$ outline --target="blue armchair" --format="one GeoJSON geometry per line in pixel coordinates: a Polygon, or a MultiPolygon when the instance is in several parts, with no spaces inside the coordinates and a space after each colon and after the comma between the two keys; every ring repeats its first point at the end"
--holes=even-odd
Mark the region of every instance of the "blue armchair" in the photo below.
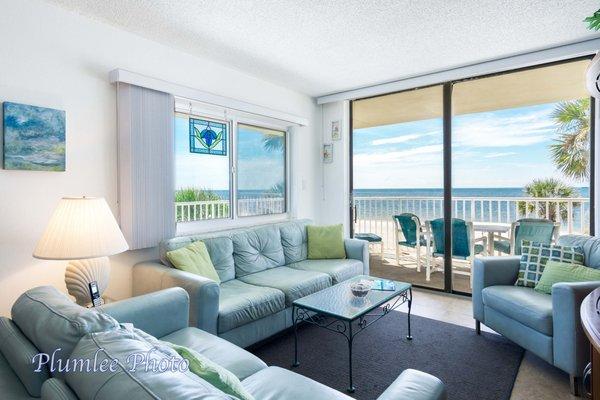
{"type": "MultiPolygon", "coordinates": [[[[577,283],[558,283],[553,286],[551,295],[542,294],[529,288],[514,285],[518,275],[520,256],[506,256],[504,257],[487,257],[475,260],[473,275],[473,316],[476,321],[476,330],[479,335],[482,323],[569,374],[572,393],[578,396],[583,369],[589,361],[589,343],[581,327],[579,309],[582,301],[591,291],[600,286],[600,281],[577,283]]],[[[559,238],[558,244],[562,245],[583,247],[585,256],[585,265],[594,268],[600,268],[600,237],[593,237],[578,235],[567,235],[559,238]]]]}

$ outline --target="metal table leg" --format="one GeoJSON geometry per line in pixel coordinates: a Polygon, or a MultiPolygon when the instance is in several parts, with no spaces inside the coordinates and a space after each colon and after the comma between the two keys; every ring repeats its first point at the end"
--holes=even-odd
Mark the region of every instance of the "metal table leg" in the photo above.
{"type": "Polygon", "coordinates": [[[412,340],[413,338],[411,334],[411,316],[412,296],[412,288],[410,288],[409,291],[409,296],[407,301],[408,303],[408,314],[407,312],[408,320],[408,331],[407,340],[412,340]]]}
{"type": "Polygon", "coordinates": [[[355,392],[355,388],[353,385],[353,368],[352,359],[353,337],[352,328],[352,324],[351,320],[348,324],[349,334],[347,338],[348,338],[349,360],[349,386],[347,389],[348,392],[351,393],[355,392]]]}
{"type": "Polygon", "coordinates": [[[298,319],[296,314],[297,310],[295,306],[293,306],[292,310],[292,314],[294,333],[294,362],[291,367],[297,367],[300,365],[298,359],[298,336],[297,331],[298,319]]]}

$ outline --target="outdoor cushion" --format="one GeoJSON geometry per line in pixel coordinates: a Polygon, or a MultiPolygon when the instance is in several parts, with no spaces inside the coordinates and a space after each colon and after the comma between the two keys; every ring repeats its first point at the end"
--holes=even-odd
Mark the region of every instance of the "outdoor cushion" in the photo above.
{"type": "Polygon", "coordinates": [[[177,331],[161,338],[161,340],[166,341],[193,349],[236,375],[241,380],[267,367],[265,363],[256,356],[224,339],[218,337],[196,328],[189,327],[177,331]]]}
{"type": "Polygon", "coordinates": [[[510,241],[508,240],[495,240],[493,243],[494,249],[495,251],[499,251],[508,254],[510,254],[510,241]]]}
{"type": "Polygon", "coordinates": [[[281,240],[280,231],[277,226],[271,226],[261,227],[240,232],[233,235],[233,251],[235,263],[236,277],[240,277],[262,271],[271,268],[284,265],[285,259],[281,240]]]}
{"type": "Polygon", "coordinates": [[[206,245],[201,241],[197,241],[187,246],[167,252],[167,257],[174,267],[180,270],[202,276],[220,283],[220,279],[210,258],[206,245]]]}
{"type": "Polygon", "coordinates": [[[177,369],[152,367],[162,365],[169,366],[171,362],[183,362],[182,358],[166,344],[162,344],[155,339],[151,341],[147,339],[149,335],[131,328],[122,327],[111,331],[91,333],[82,338],[72,353],[73,359],[95,360],[98,367],[104,362],[107,366],[117,360],[113,371],[108,370],[91,373],[84,370],[72,370],[66,374],[66,382],[80,399],[113,400],[116,392],[121,399],[134,400],[159,399],[182,400],[186,399],[209,400],[229,400],[231,398],[188,370],[181,371],[177,369]]]}
{"type": "Polygon", "coordinates": [[[305,260],[307,257],[307,240],[306,225],[310,222],[307,220],[300,220],[285,223],[280,225],[280,230],[281,238],[285,259],[285,263],[288,264],[305,260]]]}
{"type": "Polygon", "coordinates": [[[553,336],[552,301],[552,296],[537,292],[530,288],[519,286],[491,286],[482,290],[482,298],[485,305],[519,322],[524,325],[549,336],[553,336]]]}
{"type": "Polygon", "coordinates": [[[600,269],[600,237],[594,237],[586,235],[564,235],[559,237],[557,243],[558,245],[567,246],[582,247],[584,254],[584,265],[591,268],[600,269]]]}
{"type": "Polygon", "coordinates": [[[277,367],[268,367],[245,379],[242,383],[249,393],[257,399],[264,400],[281,400],[285,399],[302,400],[351,400],[351,398],[340,392],[308,378],[288,370],[277,367]]]}
{"type": "Polygon", "coordinates": [[[269,287],[281,290],[285,294],[286,302],[286,306],[291,306],[293,301],[331,286],[332,282],[332,278],[328,275],[323,273],[312,271],[307,271],[285,267],[271,269],[239,278],[243,282],[253,285],[269,287]]]}
{"type": "MultiPolygon", "coordinates": [[[[113,318],[94,309],[88,309],[78,305],[65,295],[52,286],[43,286],[28,290],[17,299],[12,308],[12,320],[37,349],[50,355],[57,349],[61,349],[56,353],[55,358],[65,362],[81,338],[88,333],[114,329],[118,328],[118,322],[113,318]]],[[[53,375],[62,375],[58,372],[53,375]]]]}
{"type": "Polygon", "coordinates": [[[284,293],[276,289],[251,285],[236,279],[223,283],[220,287],[218,324],[218,332],[222,333],[285,309],[285,297],[284,293]]]}
{"type": "Polygon", "coordinates": [[[321,272],[330,275],[332,279],[332,283],[335,284],[346,280],[352,277],[362,274],[363,268],[363,262],[353,259],[329,259],[327,260],[307,260],[287,265],[287,267],[301,270],[321,272]]]}

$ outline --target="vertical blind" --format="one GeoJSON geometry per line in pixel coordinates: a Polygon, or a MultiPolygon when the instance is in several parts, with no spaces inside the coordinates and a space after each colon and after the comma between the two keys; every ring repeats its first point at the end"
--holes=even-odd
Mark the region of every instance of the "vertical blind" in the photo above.
{"type": "Polygon", "coordinates": [[[156,246],[161,240],[174,236],[176,229],[173,201],[174,185],[174,99],[171,94],[124,83],[117,83],[118,132],[118,172],[119,208],[121,229],[131,249],[140,249],[156,246]]]}

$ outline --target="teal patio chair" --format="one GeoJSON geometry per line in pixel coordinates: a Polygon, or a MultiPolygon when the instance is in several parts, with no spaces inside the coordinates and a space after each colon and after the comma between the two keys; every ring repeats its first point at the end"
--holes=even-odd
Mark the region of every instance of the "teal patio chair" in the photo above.
{"type": "MultiPolygon", "coordinates": [[[[467,261],[467,272],[457,270],[453,273],[468,275],[471,277],[472,266],[475,255],[483,253],[485,249],[485,237],[475,239],[473,224],[462,219],[452,218],[452,259],[455,259],[467,261]],[[475,243],[479,241],[483,243],[475,243]]],[[[428,255],[428,259],[426,271],[426,280],[429,281],[431,272],[439,269],[435,265],[432,267],[435,257],[444,257],[445,245],[444,222],[444,218],[439,218],[431,221],[427,221],[427,230],[432,239],[432,254],[428,255]]],[[[470,284],[472,288],[472,280],[470,277],[470,284]]],[[[454,262],[453,269],[456,269],[454,262]]]]}
{"type": "Polygon", "coordinates": [[[396,227],[395,231],[396,253],[396,263],[400,265],[400,246],[412,248],[416,251],[416,269],[419,273],[421,269],[421,247],[427,245],[427,243],[419,217],[417,215],[410,213],[401,213],[403,214],[393,216],[396,227]],[[402,235],[403,240],[400,239],[402,235]]]}
{"type": "Polygon", "coordinates": [[[511,255],[521,255],[521,246],[522,240],[551,244],[557,240],[560,228],[560,224],[554,222],[548,219],[542,219],[527,218],[520,219],[512,223],[510,237],[506,238],[495,234],[495,239],[493,245],[495,251],[511,255]]]}

